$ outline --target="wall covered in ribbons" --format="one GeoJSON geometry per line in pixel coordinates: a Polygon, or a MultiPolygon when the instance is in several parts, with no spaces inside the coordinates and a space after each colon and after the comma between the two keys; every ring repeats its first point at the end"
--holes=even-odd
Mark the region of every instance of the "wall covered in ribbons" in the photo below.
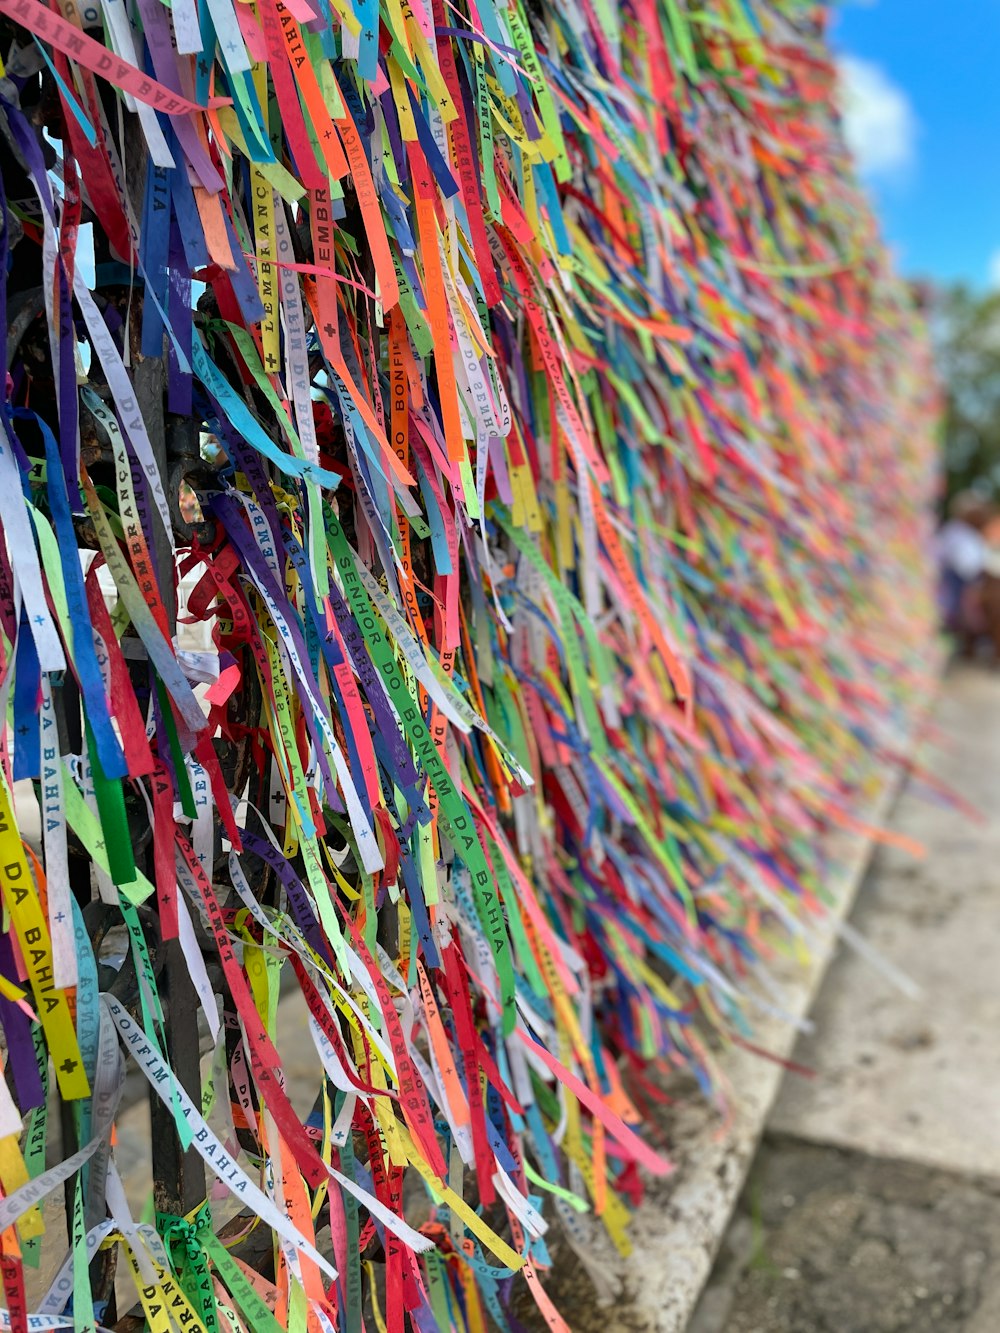
{"type": "Polygon", "coordinates": [[[781,1004],[769,970],[823,912],[825,832],[863,821],[867,786],[918,683],[931,618],[925,570],[936,392],[920,315],[886,259],[842,140],[821,7],[784,0],[170,0],[1,0],[0,154],[6,383],[0,450],[0,856],[3,908],[0,948],[0,1271],[11,1330],[92,1329],[135,1311],[153,1330],[512,1330],[525,1315],[565,1328],[544,1287],[557,1236],[585,1255],[596,1228],[628,1247],[628,1204],[670,1159],[643,1131],[664,1070],[685,1070],[721,1102],[715,1052],[752,1035],[754,1012],[781,1004]],[[137,1081],[151,1097],[153,1199],[135,1206],[115,1130],[137,1081]],[[314,1077],[305,1113],[284,1075],[278,1008],[300,993],[314,1077]]]}

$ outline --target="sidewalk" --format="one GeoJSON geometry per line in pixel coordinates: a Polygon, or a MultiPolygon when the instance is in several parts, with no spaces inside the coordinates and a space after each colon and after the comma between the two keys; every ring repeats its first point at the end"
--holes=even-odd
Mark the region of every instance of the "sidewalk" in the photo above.
{"type": "Polygon", "coordinates": [[[865,961],[843,947],[831,966],[813,1014],[815,1031],[798,1042],[794,1059],[815,1071],[813,1079],[787,1074],[764,1142],[689,1333],[995,1333],[1000,1327],[1000,742],[1000,674],[962,665],[949,673],[934,711],[939,743],[920,756],[938,776],[984,812],[988,820],[980,827],[934,801],[916,780],[907,785],[892,816],[892,828],[924,842],[928,857],[919,863],[898,850],[879,852],[862,889],[852,921],[886,958],[921,986],[919,999],[907,999],[865,961]]]}

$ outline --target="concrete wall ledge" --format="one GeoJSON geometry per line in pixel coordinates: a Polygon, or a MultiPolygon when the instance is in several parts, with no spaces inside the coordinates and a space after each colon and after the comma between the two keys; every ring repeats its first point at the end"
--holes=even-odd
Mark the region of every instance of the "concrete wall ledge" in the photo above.
{"type": "MultiPolygon", "coordinates": [[[[554,1262],[544,1284],[573,1333],[683,1333],[694,1310],[748,1172],[785,1071],[778,1060],[787,1060],[817,993],[874,850],[874,840],[861,836],[840,836],[831,842],[831,912],[827,923],[818,923],[819,942],[805,962],[781,960],[769,970],[781,986],[787,1019],[755,1013],[753,1043],[780,1059],[771,1060],[734,1045],[719,1055],[716,1062],[730,1088],[728,1118],[706,1102],[691,1079],[662,1085],[677,1101],[658,1110],[651,1138],[677,1165],[669,1178],[648,1181],[645,1199],[634,1214],[630,1231],[633,1252],[623,1261],[599,1223],[583,1217],[574,1246],[562,1240],[559,1226],[551,1231],[554,1262]]],[[[872,827],[884,827],[904,777],[905,764],[881,774],[864,818],[872,827]]],[[[542,1327],[535,1311],[521,1314],[528,1325],[542,1327]]]]}

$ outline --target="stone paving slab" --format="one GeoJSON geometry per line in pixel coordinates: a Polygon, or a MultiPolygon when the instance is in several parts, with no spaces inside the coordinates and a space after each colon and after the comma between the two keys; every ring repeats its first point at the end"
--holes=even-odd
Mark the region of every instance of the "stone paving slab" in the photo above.
{"type": "Polygon", "coordinates": [[[762,1148],[687,1333],[996,1333],[1000,1328],[1000,1062],[996,1037],[1000,1009],[1000,674],[962,665],[948,673],[932,715],[934,773],[986,813],[978,827],[943,805],[930,804],[918,778],[910,781],[895,808],[891,828],[924,841],[928,855],[921,863],[889,850],[877,854],[851,920],[888,960],[919,982],[921,994],[908,999],[859,959],[842,950],[832,965],[813,1013],[816,1027],[796,1044],[795,1059],[815,1069],[813,1079],[786,1075],[762,1148]]]}
{"type": "Polygon", "coordinates": [[[770,1135],[756,1158],[749,1182],[719,1255],[719,1264],[686,1333],[996,1333],[1000,1326],[1000,1182],[994,1177],[969,1177],[916,1164],[770,1135]]]}
{"type": "Polygon", "coordinates": [[[889,848],[877,854],[852,922],[890,961],[918,982],[922,992],[915,1000],[904,995],[860,957],[840,949],[813,1012],[814,1030],[799,1040],[794,1059],[816,1071],[814,1079],[786,1078],[769,1124],[777,1131],[878,1156],[899,1158],[964,1172],[1000,1175],[1000,837],[1000,673],[964,665],[949,673],[931,719],[939,733],[932,754],[935,773],[987,815],[979,827],[947,807],[930,803],[918,780],[909,783],[894,811],[892,829],[924,841],[928,855],[920,862],[889,848]]]}

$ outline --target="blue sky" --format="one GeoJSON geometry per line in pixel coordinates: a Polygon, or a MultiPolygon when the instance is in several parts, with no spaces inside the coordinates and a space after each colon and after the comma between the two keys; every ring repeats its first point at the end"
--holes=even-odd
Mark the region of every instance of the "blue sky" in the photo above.
{"type": "Polygon", "coordinates": [[[832,28],[833,43],[844,59],[849,139],[878,204],[886,236],[896,249],[900,268],[908,274],[1000,287],[1000,0],[840,0],[832,28]]]}

